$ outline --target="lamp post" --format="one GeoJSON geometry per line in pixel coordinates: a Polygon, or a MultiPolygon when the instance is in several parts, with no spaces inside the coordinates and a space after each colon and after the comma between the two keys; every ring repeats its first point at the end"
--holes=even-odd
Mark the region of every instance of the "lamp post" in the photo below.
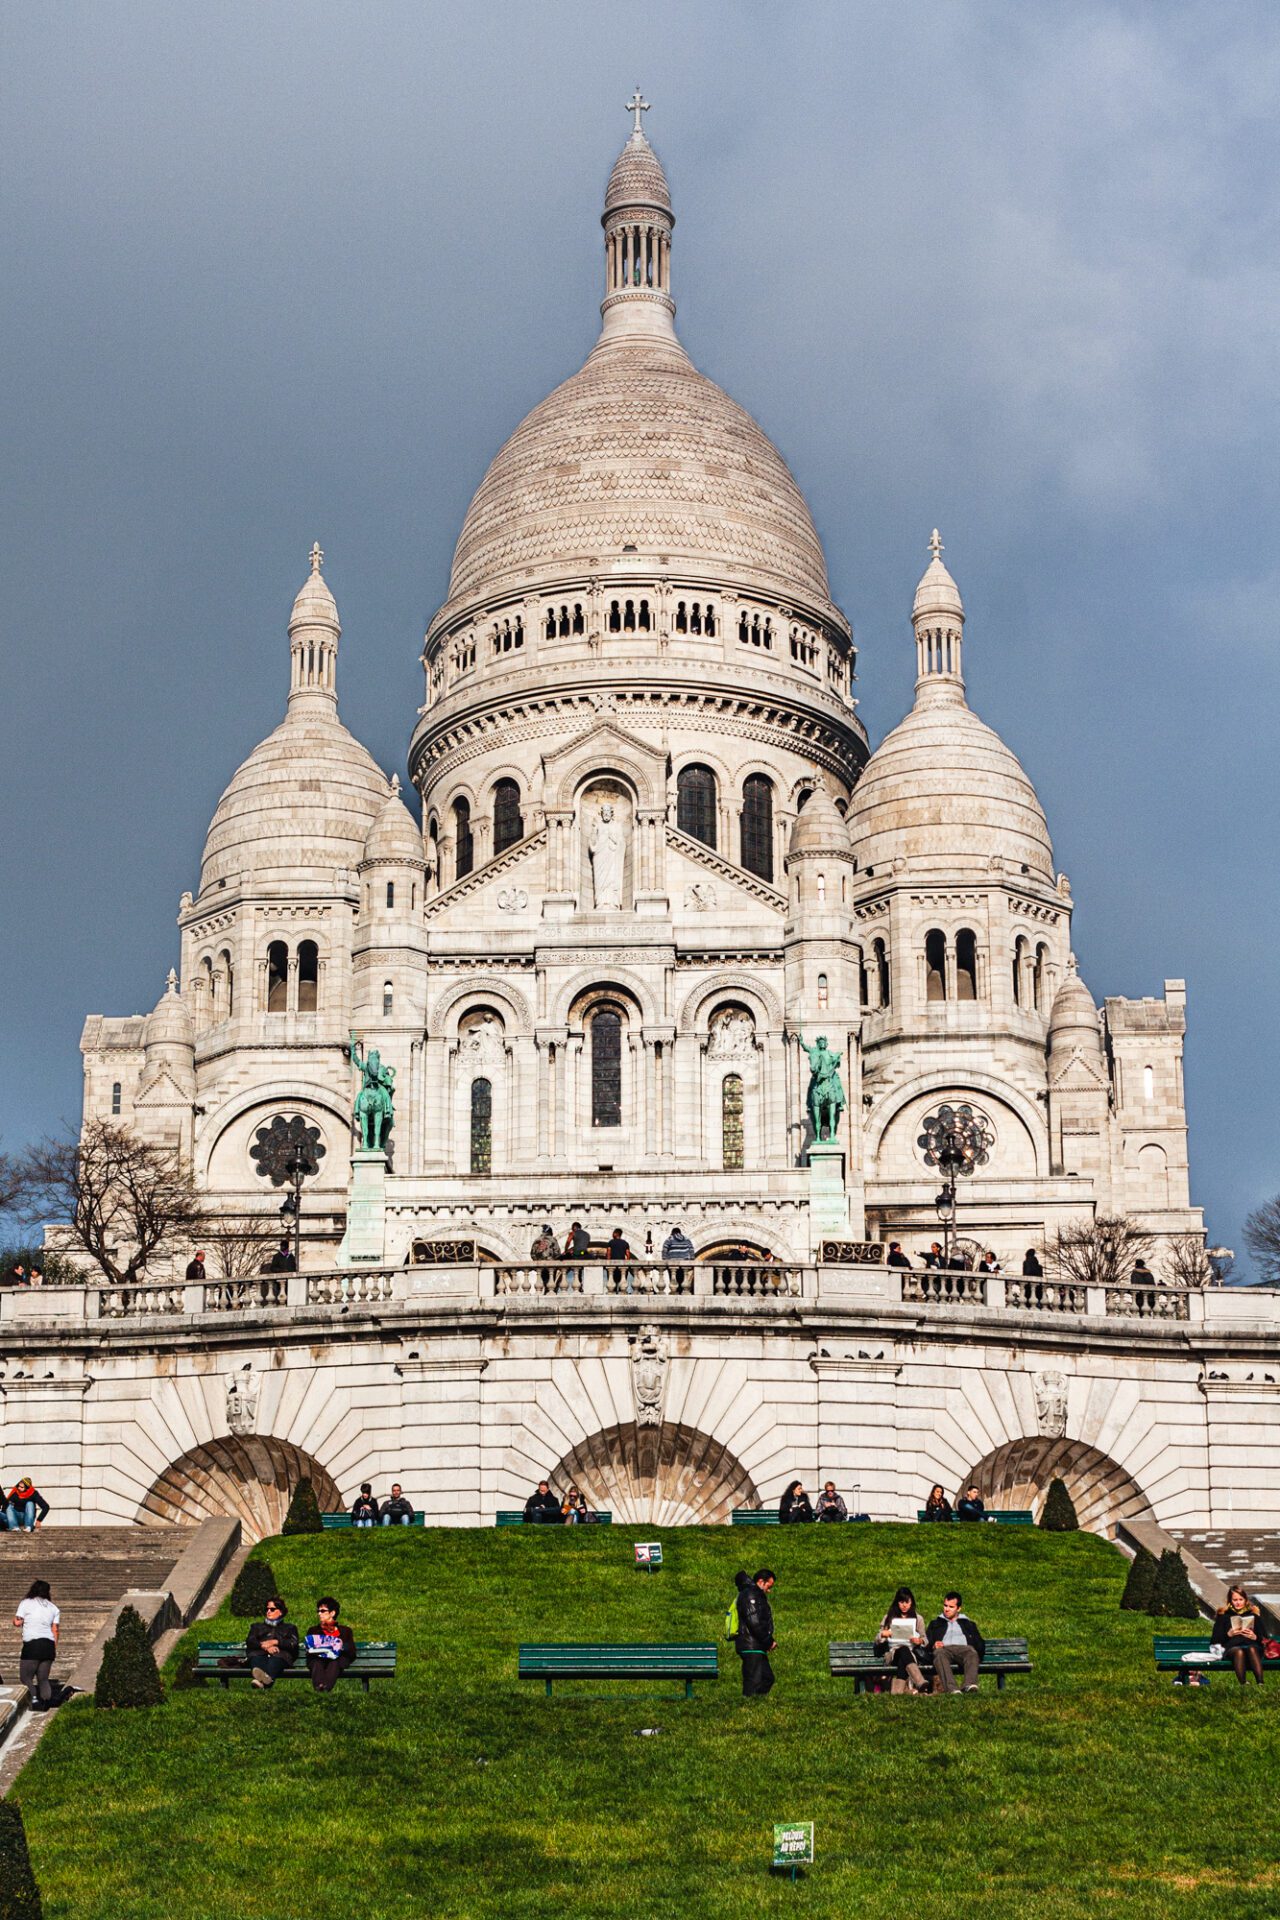
{"type": "Polygon", "coordinates": [[[282,1223],[287,1229],[292,1221],[295,1270],[300,1270],[301,1202],[303,1181],[317,1174],[326,1150],[318,1128],[296,1115],[289,1119],[279,1116],[257,1131],[249,1156],[256,1162],[258,1176],[269,1178],[274,1187],[291,1186],[279,1210],[282,1223]]]}
{"type": "Polygon", "coordinates": [[[956,1233],[958,1179],[972,1177],[977,1167],[988,1164],[995,1137],[984,1118],[965,1103],[955,1107],[945,1104],[925,1118],[917,1144],[922,1150],[926,1166],[934,1167],[943,1174],[944,1184],[934,1203],[944,1234],[944,1262],[949,1264],[956,1233]]]}

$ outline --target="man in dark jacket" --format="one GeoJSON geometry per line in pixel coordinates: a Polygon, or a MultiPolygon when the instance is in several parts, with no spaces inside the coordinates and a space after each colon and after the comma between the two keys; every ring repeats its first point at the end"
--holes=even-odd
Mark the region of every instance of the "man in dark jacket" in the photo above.
{"type": "Polygon", "coordinates": [[[775,1574],[769,1569],[760,1569],[752,1580],[741,1587],[738,1596],[738,1622],[737,1650],[742,1663],[743,1697],[765,1695],[773,1687],[775,1677],[768,1656],[775,1646],[773,1617],[768,1596],[775,1583],[775,1574]]]}
{"type": "Polygon", "coordinates": [[[976,1522],[985,1519],[985,1504],[976,1485],[970,1485],[958,1500],[955,1509],[955,1517],[959,1522],[976,1522]]]}
{"type": "Polygon", "coordinates": [[[411,1502],[403,1494],[400,1483],[393,1483],[390,1497],[382,1506],[380,1514],[380,1523],[384,1526],[413,1524],[414,1512],[411,1502]]]}
{"type": "Polygon", "coordinates": [[[283,1600],[277,1595],[266,1603],[264,1620],[251,1626],[246,1637],[246,1648],[252,1673],[252,1684],[259,1688],[269,1688],[280,1674],[293,1665],[298,1655],[299,1638],[296,1628],[286,1620],[287,1608],[283,1600]]]}
{"type": "Polygon", "coordinates": [[[909,1258],[903,1253],[900,1242],[895,1240],[889,1244],[889,1249],[886,1261],[887,1267],[909,1269],[911,1265],[909,1258]]]}
{"type": "Polygon", "coordinates": [[[935,1677],[944,1694],[958,1690],[953,1664],[958,1660],[963,1669],[963,1691],[978,1692],[979,1665],[985,1653],[985,1642],[976,1625],[962,1611],[962,1596],[953,1590],[944,1597],[942,1612],[926,1629],[926,1638],[934,1663],[935,1677]]]}
{"type": "Polygon", "coordinates": [[[525,1503],[524,1521],[531,1524],[561,1524],[563,1518],[560,1502],[551,1491],[547,1481],[543,1480],[525,1503]]]}

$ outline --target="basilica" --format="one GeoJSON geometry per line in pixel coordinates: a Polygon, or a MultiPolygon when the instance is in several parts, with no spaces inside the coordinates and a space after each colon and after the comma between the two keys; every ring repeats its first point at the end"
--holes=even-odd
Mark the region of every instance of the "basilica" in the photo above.
{"type": "Polygon", "coordinates": [[[326,1149],[302,1196],[304,1269],[526,1261],[539,1230],[581,1222],[595,1243],[619,1226],[636,1255],[655,1254],[678,1227],[700,1260],[873,1258],[894,1238],[915,1258],[938,1233],[935,1139],[942,1107],[968,1107],[983,1149],[958,1198],[961,1239],[1016,1271],[1025,1249],[1098,1212],[1133,1215],[1156,1237],[1156,1272],[1170,1236],[1200,1231],[1190,1200],[1183,1084],[1184,984],[1165,980],[1162,998],[1094,1000],[1072,958],[1072,897],[1031,779],[967,701],[965,607],[935,532],[897,642],[908,712],[872,750],[857,704],[854,634],[830,594],[824,553],[797,481],[753,418],[695,368],[676,335],[673,198],[636,114],[604,193],[602,330],[586,361],[519,424],[481,478],[458,538],[447,593],[424,638],[423,695],[407,750],[413,805],[339,719],[339,611],[318,546],[289,616],[285,715],[231,777],[209,827],[197,888],[181,897],[181,962],[148,1016],[89,1018],[83,1033],[86,1120],[113,1120],[180,1149],[217,1212],[276,1218],[251,1148],[272,1119],[303,1117],[326,1149]],[[375,1052],[394,1108],[385,1152],[363,1148],[351,1122],[360,1062],[375,1052]],[[839,1060],[834,1124],[817,1137],[805,1098],[818,1041],[839,1060]]]}

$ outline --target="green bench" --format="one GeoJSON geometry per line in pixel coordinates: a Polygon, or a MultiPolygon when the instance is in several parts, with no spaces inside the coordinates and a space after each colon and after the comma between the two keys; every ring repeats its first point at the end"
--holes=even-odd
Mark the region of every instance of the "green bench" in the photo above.
{"type": "MultiPolygon", "coordinates": [[[[829,1666],[832,1677],[853,1678],[856,1694],[868,1690],[874,1682],[883,1682],[886,1687],[894,1675],[894,1668],[886,1663],[873,1642],[834,1642],[829,1644],[829,1666]]],[[[986,1651],[979,1668],[980,1675],[994,1675],[998,1690],[1002,1691],[1008,1675],[1032,1672],[1027,1640],[1023,1638],[991,1638],[986,1641],[986,1651]]],[[[931,1664],[928,1654],[924,1653],[921,1663],[927,1672],[931,1664]]]]}
{"type": "MultiPolygon", "coordinates": [[[[1032,1510],[1008,1510],[996,1509],[987,1511],[979,1521],[953,1520],[953,1524],[964,1526],[974,1525],[979,1526],[993,1521],[1001,1525],[1022,1526],[1034,1526],[1036,1522],[1032,1510]]],[[[926,1510],[917,1510],[917,1521],[924,1524],[927,1520],[926,1510]]]]}
{"type": "MultiPolygon", "coordinates": [[[[1155,1635],[1152,1643],[1156,1668],[1158,1672],[1183,1671],[1185,1667],[1202,1663],[1183,1662],[1182,1655],[1190,1651],[1202,1655],[1207,1653],[1211,1643],[1208,1636],[1155,1635]]],[[[1225,1655],[1221,1660],[1203,1662],[1203,1671],[1223,1671],[1235,1678],[1230,1661],[1225,1655]]],[[[1262,1655],[1263,1670],[1280,1671],[1280,1658],[1268,1658],[1262,1655]]]]}
{"type": "MultiPolygon", "coordinates": [[[[354,1529],[353,1516],[348,1512],[321,1513],[322,1526],[326,1531],[331,1530],[354,1529]]],[[[414,1527],[425,1527],[425,1512],[415,1510],[410,1525],[414,1527]]],[[[361,1530],[382,1530],[382,1523],[380,1518],[372,1529],[361,1530]]]]}
{"type": "MultiPolygon", "coordinates": [[[[507,1527],[525,1525],[523,1509],[516,1510],[498,1510],[494,1524],[498,1527],[507,1527]]],[[[600,1525],[611,1525],[613,1518],[612,1511],[600,1510],[596,1512],[596,1523],[600,1525]]],[[[549,1529],[555,1523],[539,1522],[528,1524],[535,1525],[540,1529],[549,1529]]]]}
{"type": "MultiPolygon", "coordinates": [[[[251,1678],[252,1669],[248,1666],[245,1640],[233,1642],[199,1642],[194,1672],[207,1680],[217,1680],[226,1690],[232,1680],[251,1678]],[[238,1659],[247,1663],[240,1666],[223,1666],[223,1660],[238,1659]]],[[[397,1642],[356,1642],[356,1659],[339,1676],[340,1682],[356,1680],[367,1693],[371,1680],[394,1678],[396,1670],[397,1642]]],[[[301,1649],[297,1661],[278,1676],[276,1684],[286,1681],[311,1679],[301,1649]]]]}
{"type": "Polygon", "coordinates": [[[731,1516],[731,1524],[735,1526],[767,1526],[780,1524],[780,1516],[777,1508],[756,1508],[740,1507],[733,1510],[731,1516]]]}
{"type": "Polygon", "coordinates": [[[692,1698],[694,1681],[718,1679],[718,1647],[713,1643],[671,1644],[520,1644],[517,1670],[521,1679],[543,1679],[547,1696],[552,1695],[554,1681],[570,1679],[615,1680],[683,1680],[685,1699],[692,1698]]]}

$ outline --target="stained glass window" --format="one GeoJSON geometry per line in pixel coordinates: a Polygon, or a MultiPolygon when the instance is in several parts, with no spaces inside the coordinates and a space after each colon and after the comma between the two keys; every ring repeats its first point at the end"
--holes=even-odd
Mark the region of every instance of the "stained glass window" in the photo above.
{"type": "Polygon", "coordinates": [[[746,870],[769,882],[773,881],[773,789],[768,777],[753,773],[744,783],[741,827],[742,845],[741,863],[746,870]]]}
{"type": "Polygon", "coordinates": [[[469,801],[460,797],[453,805],[455,832],[455,879],[461,879],[472,872],[473,862],[473,841],[469,801]]]}
{"type": "Polygon", "coordinates": [[[722,1133],[723,1167],[727,1170],[741,1170],[744,1165],[744,1098],[742,1077],[737,1074],[727,1074],[722,1082],[722,1133]]]}
{"type": "Polygon", "coordinates": [[[596,1012],[591,1025],[591,1083],[593,1127],[617,1127],[622,1125],[621,1073],[621,1016],[615,1008],[605,1006],[596,1012]]]}
{"type": "Polygon", "coordinates": [[[716,783],[714,773],[707,766],[690,766],[681,769],[677,781],[677,826],[683,832],[712,848],[716,848],[716,783]]]}
{"type": "Polygon", "coordinates": [[[492,1165],[492,1084],[487,1078],[477,1078],[471,1084],[470,1147],[470,1169],[473,1174],[490,1174],[492,1165]]]}
{"type": "Polygon", "coordinates": [[[499,781],[494,790],[493,813],[493,849],[495,856],[523,839],[524,828],[520,805],[520,791],[517,781],[508,778],[499,781]]]}

